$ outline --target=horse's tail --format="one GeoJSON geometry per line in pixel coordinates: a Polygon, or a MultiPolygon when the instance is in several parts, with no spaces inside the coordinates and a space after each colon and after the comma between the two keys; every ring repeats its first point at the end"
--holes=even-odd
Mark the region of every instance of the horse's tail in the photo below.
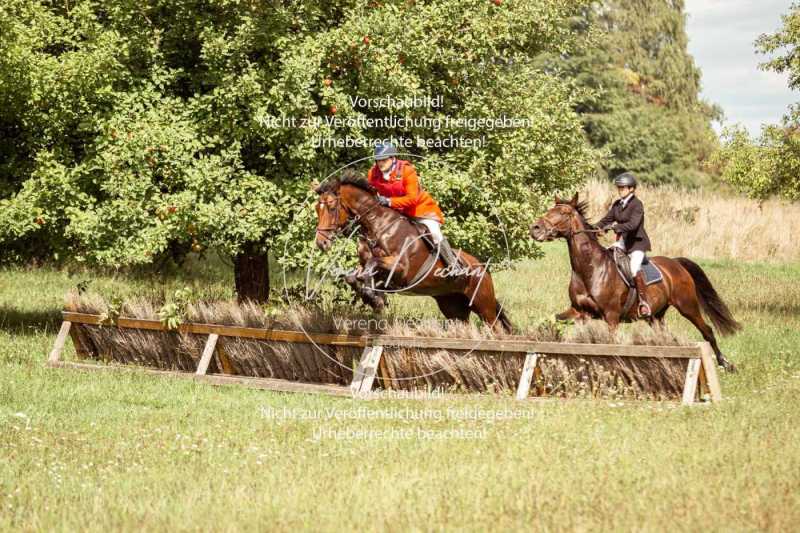
{"type": "Polygon", "coordinates": [[[742,328],[741,324],[735,320],[727,306],[716,291],[702,268],[694,262],[686,258],[680,257],[675,260],[682,265],[689,273],[695,282],[697,296],[703,310],[721,335],[729,335],[734,333],[742,328]]]}
{"type": "Polygon", "coordinates": [[[513,333],[513,325],[507,315],[502,304],[498,300],[496,303],[496,309],[497,317],[504,329],[508,333],[513,333]]]}

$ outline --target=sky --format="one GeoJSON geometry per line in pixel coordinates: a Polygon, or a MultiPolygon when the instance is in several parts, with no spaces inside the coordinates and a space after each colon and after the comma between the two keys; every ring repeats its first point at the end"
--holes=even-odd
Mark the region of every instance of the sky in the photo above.
{"type": "Polygon", "coordinates": [[[788,89],[787,76],[758,69],[758,64],[765,60],[765,56],[756,53],[753,43],[761,33],[774,33],[781,25],[780,16],[788,12],[793,0],[686,0],[686,10],[688,14],[687,27],[689,38],[689,51],[702,71],[702,97],[723,107],[726,118],[725,124],[741,123],[754,135],[758,135],[763,123],[778,123],[789,105],[800,100],[800,93],[788,89]]]}

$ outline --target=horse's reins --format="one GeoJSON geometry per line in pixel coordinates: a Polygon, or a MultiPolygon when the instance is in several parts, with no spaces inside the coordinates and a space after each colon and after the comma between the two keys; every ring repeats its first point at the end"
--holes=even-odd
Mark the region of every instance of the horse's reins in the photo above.
{"type": "MultiPolygon", "coordinates": [[[[316,233],[325,239],[330,241],[353,226],[359,223],[361,219],[374,209],[380,206],[380,202],[375,204],[362,213],[356,213],[354,217],[349,220],[347,224],[340,226],[336,225],[323,228],[317,227],[316,233]],[[323,232],[333,232],[329,235],[323,232]]],[[[338,221],[341,204],[341,200],[338,194],[335,195],[336,201],[336,206],[334,220],[338,221]]]]}
{"type": "MultiPolygon", "coordinates": [[[[572,230],[570,227],[570,232],[569,236],[571,237],[577,234],[588,233],[594,233],[596,234],[603,233],[607,230],[601,229],[588,229],[588,228],[577,230],[572,230]]],[[[546,216],[541,217],[543,221],[544,221],[552,228],[556,227],[546,216]]]]}

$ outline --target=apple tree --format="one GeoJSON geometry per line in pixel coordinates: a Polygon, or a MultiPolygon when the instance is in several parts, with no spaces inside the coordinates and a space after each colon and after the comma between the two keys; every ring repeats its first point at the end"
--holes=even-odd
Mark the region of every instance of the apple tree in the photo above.
{"type": "Polygon", "coordinates": [[[4,133],[0,169],[0,238],[5,260],[65,258],[121,268],[212,248],[233,257],[239,297],[266,300],[269,251],[289,268],[319,259],[313,250],[313,218],[309,211],[309,183],[372,152],[368,146],[350,148],[318,147],[323,138],[371,139],[397,137],[434,140],[451,136],[479,140],[474,148],[456,149],[435,144],[411,146],[424,185],[439,199],[448,219],[445,230],[452,242],[484,257],[505,254],[505,243],[494,230],[503,222],[512,258],[537,255],[537,247],[526,235],[529,223],[555,190],[572,188],[595,169],[598,156],[586,141],[574,109],[578,92],[571,83],[541,69],[535,59],[542,53],[568,53],[574,37],[569,21],[589,2],[472,0],[388,1],[360,0],[303,1],[157,0],[79,0],[63,3],[29,0],[11,0],[0,5],[0,127],[4,133]],[[442,131],[423,121],[412,127],[364,126],[360,119],[387,117],[389,110],[353,105],[356,98],[442,97],[443,108],[407,108],[390,112],[405,119],[487,119],[506,117],[529,119],[525,127],[488,129],[460,123],[442,131]]]}

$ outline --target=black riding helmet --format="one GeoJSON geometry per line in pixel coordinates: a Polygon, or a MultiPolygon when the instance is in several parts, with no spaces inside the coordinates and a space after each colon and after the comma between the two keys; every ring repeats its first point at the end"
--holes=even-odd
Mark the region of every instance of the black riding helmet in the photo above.
{"type": "Polygon", "coordinates": [[[637,187],[637,180],[634,174],[630,172],[625,172],[618,175],[614,180],[615,186],[620,187],[637,187]]]}

